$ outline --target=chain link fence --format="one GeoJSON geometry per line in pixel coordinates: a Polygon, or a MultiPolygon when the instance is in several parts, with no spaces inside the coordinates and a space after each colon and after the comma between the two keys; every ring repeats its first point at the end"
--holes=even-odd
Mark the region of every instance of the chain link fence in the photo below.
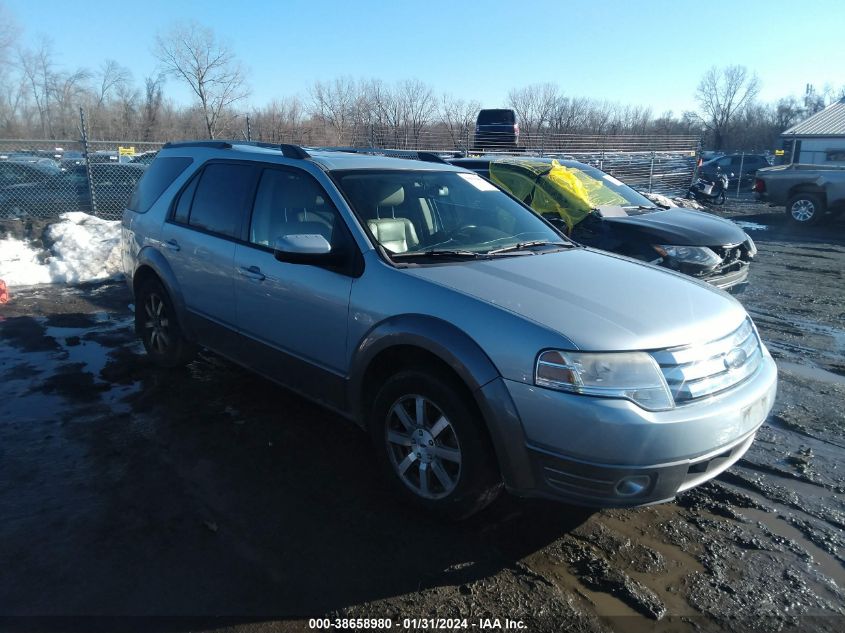
{"type": "MultiPolygon", "coordinates": [[[[478,154],[541,155],[582,161],[599,168],[638,190],[672,195],[685,191],[693,179],[700,140],[693,136],[593,135],[561,134],[544,131],[523,133],[506,147],[485,137],[481,147],[477,147],[474,131],[468,126],[455,129],[439,123],[416,128],[361,125],[338,131],[330,126],[301,128],[275,136],[274,141],[314,146],[341,145],[350,147],[424,151],[446,154],[478,154]]],[[[90,141],[86,139],[84,114],[80,112],[81,140],[0,140],[0,219],[20,217],[54,217],[66,211],[80,211],[118,220],[136,184],[163,144],[131,141],[90,141]]]]}
{"type": "Polygon", "coordinates": [[[0,140],[0,219],[20,217],[53,217],[67,211],[81,211],[109,219],[118,219],[136,184],[161,144],[119,143],[88,143],[87,157],[83,142],[72,140],[0,140]],[[124,148],[124,155],[120,154],[120,147],[124,148]],[[129,148],[134,148],[134,156],[129,148]]]}

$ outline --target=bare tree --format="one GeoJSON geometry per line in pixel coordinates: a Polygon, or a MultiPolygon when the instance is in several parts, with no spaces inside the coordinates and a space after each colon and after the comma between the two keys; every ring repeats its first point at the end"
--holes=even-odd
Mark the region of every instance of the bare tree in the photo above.
{"type": "Polygon", "coordinates": [[[195,22],[177,24],[167,33],[157,35],[154,54],[160,62],[165,73],[176,77],[188,85],[198,100],[208,137],[213,139],[225,125],[232,106],[248,96],[244,71],[229,46],[218,38],[212,30],[195,22]]]}
{"type": "Polygon", "coordinates": [[[480,103],[474,100],[466,101],[445,93],[441,98],[439,110],[440,121],[444,124],[454,149],[468,149],[470,127],[475,120],[480,109],[480,103]]]}
{"type": "Polygon", "coordinates": [[[559,103],[560,98],[558,86],[550,83],[530,85],[522,88],[509,91],[506,103],[515,111],[520,127],[521,132],[528,137],[540,132],[543,127],[549,124],[559,103]]]}
{"type": "Polygon", "coordinates": [[[309,92],[311,99],[310,110],[313,115],[318,117],[331,127],[334,133],[334,142],[342,144],[349,142],[346,136],[348,128],[351,126],[353,117],[353,106],[356,96],[356,88],[354,80],[349,77],[339,77],[330,82],[315,81],[309,92]]]}
{"type": "Polygon", "coordinates": [[[725,137],[735,117],[754,100],[759,90],[759,81],[756,75],[743,66],[734,65],[723,68],[711,67],[701,79],[696,92],[696,98],[700,106],[704,125],[713,134],[713,145],[715,149],[722,149],[725,137]]]}
{"type": "Polygon", "coordinates": [[[108,59],[101,64],[99,71],[95,74],[98,81],[96,107],[102,107],[112,94],[119,91],[132,81],[132,74],[129,69],[120,65],[116,60],[108,59]]]}
{"type": "Polygon", "coordinates": [[[417,79],[402,81],[397,87],[397,94],[403,105],[403,123],[406,133],[410,135],[413,142],[413,149],[419,149],[422,130],[430,121],[437,108],[437,103],[431,88],[417,79]]]}
{"type": "Polygon", "coordinates": [[[90,72],[85,69],[78,69],[70,73],[60,72],[53,73],[50,79],[49,90],[54,104],[52,126],[55,134],[62,138],[72,137],[77,129],[77,107],[84,97],[88,88],[87,83],[91,76],[90,72]]]}
{"type": "Polygon", "coordinates": [[[50,112],[51,102],[51,95],[50,90],[53,79],[54,67],[51,43],[47,38],[41,38],[37,48],[33,50],[25,49],[20,49],[18,53],[20,69],[37,109],[38,113],[42,136],[53,135],[50,112]]]}
{"type": "Polygon", "coordinates": [[[9,56],[13,51],[14,47],[19,35],[20,30],[14,18],[4,3],[0,3],[0,67],[3,67],[8,61],[9,56]]]}
{"type": "Polygon", "coordinates": [[[161,75],[145,77],[144,101],[141,110],[141,128],[142,140],[149,141],[156,137],[157,127],[159,120],[159,115],[162,105],[162,87],[163,79],[161,75]]]}

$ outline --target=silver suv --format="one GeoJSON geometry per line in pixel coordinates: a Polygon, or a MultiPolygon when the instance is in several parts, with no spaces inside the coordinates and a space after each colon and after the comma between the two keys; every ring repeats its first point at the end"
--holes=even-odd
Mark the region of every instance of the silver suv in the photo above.
{"type": "Polygon", "coordinates": [[[529,208],[473,172],[439,162],[277,146],[209,141],[165,145],[141,180],[123,217],[123,264],[136,304],[136,327],[150,356],[165,367],[187,363],[198,345],[206,347],[344,415],[370,433],[379,463],[400,493],[423,508],[452,517],[465,517],[489,503],[503,486],[516,495],[548,497],[586,505],[629,506],[663,501],[718,474],[741,457],[772,407],[776,391],[776,367],[743,307],[727,294],[673,272],[573,244],[529,208]]]}

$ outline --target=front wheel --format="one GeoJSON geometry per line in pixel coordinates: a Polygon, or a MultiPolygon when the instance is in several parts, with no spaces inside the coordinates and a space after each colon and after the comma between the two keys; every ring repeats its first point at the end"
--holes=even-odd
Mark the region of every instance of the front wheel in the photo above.
{"type": "Polygon", "coordinates": [[[369,426],[373,442],[383,468],[398,493],[408,501],[420,508],[453,519],[463,519],[477,512],[493,501],[501,490],[501,480],[491,445],[477,413],[466,402],[466,396],[457,385],[427,372],[410,370],[398,373],[387,380],[374,400],[369,420],[369,426]]]}
{"type": "Polygon", "coordinates": [[[815,194],[805,193],[799,193],[789,199],[786,206],[786,211],[789,218],[794,224],[811,225],[818,223],[824,215],[825,211],[825,207],[821,197],[815,194]]]}
{"type": "Polygon", "coordinates": [[[195,356],[196,347],[184,337],[172,301],[161,283],[156,279],[149,279],[142,284],[137,294],[135,311],[136,329],[140,334],[147,354],[159,365],[166,367],[176,367],[186,364],[195,356]]]}
{"type": "Polygon", "coordinates": [[[722,205],[725,203],[726,199],[725,191],[721,190],[716,196],[714,200],[714,204],[718,205],[722,205]]]}

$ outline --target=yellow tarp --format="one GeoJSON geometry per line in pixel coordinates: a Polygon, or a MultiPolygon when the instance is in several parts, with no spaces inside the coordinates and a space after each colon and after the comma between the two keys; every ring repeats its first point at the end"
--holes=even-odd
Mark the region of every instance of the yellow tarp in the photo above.
{"type": "Polygon", "coordinates": [[[598,180],[575,168],[569,168],[560,164],[557,160],[540,161],[528,158],[499,160],[490,163],[490,179],[508,190],[516,197],[530,205],[533,209],[541,214],[553,213],[559,215],[566,223],[569,231],[589,214],[595,207],[628,204],[625,199],[598,180]]]}

